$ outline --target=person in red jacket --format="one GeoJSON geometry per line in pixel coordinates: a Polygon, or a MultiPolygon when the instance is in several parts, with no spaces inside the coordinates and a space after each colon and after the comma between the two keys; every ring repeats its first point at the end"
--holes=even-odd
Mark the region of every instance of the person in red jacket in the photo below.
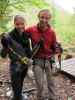
{"type": "Polygon", "coordinates": [[[33,49],[36,46],[34,45],[40,44],[40,48],[39,49],[33,58],[34,60],[34,64],[33,69],[36,82],[38,91],[37,96],[37,100],[46,100],[46,96],[43,93],[43,88],[44,90],[43,85],[44,85],[43,82],[44,73],[45,71],[48,85],[49,95],[49,99],[47,100],[56,100],[55,91],[54,85],[52,77],[51,65],[50,61],[52,56],[53,56],[56,51],[57,53],[56,46],[56,37],[55,33],[53,29],[49,24],[49,20],[51,19],[51,15],[49,11],[50,10],[45,9],[43,10],[41,10],[38,15],[39,20],[38,24],[33,26],[26,29],[27,34],[28,33],[27,35],[31,38],[32,44],[33,49]]]}

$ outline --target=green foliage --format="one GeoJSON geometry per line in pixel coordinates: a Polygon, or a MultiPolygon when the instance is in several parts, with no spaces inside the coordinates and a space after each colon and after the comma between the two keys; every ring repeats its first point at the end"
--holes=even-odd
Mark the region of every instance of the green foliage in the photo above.
{"type": "Polygon", "coordinates": [[[54,15],[54,23],[53,23],[57,33],[58,38],[59,36],[59,41],[61,41],[65,47],[67,47],[65,46],[71,47],[75,45],[75,41],[74,43],[75,39],[74,36],[75,38],[75,14],[70,14],[56,7],[55,6],[54,12],[55,10],[54,15]]]}
{"type": "Polygon", "coordinates": [[[0,0],[0,17],[4,17],[2,16],[6,14],[7,8],[9,4],[9,0],[0,0]]]}
{"type": "Polygon", "coordinates": [[[31,8],[36,9],[36,8],[40,9],[38,8],[48,7],[48,4],[43,0],[0,0],[0,31],[5,31],[9,30],[8,24],[11,20],[12,16],[14,16],[13,13],[16,14],[16,12],[23,12],[24,13],[27,9],[29,13],[29,9],[33,9],[31,8]]]}
{"type": "Polygon", "coordinates": [[[62,43],[66,46],[67,44],[67,46],[70,45],[75,45],[74,40],[75,42],[75,37],[74,39],[75,35],[75,13],[71,15],[72,14],[67,14],[69,13],[65,12],[59,8],[52,4],[51,5],[47,2],[45,1],[47,0],[0,0],[0,32],[4,32],[10,30],[12,23],[11,25],[11,21],[14,15],[16,15],[18,13],[23,13],[25,16],[27,21],[29,22],[26,22],[30,25],[36,22],[37,21],[36,14],[37,16],[37,11],[40,9],[47,8],[51,10],[52,14],[52,19],[50,23],[55,27],[57,34],[57,35],[62,43]]]}
{"type": "Polygon", "coordinates": [[[9,7],[9,2],[10,4],[9,0],[0,0],[0,32],[2,30],[3,33],[5,29],[6,31],[7,29],[7,24],[10,20],[10,13],[11,11],[9,7]]]}

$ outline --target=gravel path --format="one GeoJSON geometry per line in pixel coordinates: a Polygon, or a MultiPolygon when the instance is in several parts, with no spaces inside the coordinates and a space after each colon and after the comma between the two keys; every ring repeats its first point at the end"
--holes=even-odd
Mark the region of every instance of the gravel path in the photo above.
{"type": "MultiPolygon", "coordinates": [[[[73,79],[71,79],[65,75],[61,73],[58,73],[57,75],[53,77],[54,79],[55,86],[56,90],[56,93],[58,100],[75,100],[75,80],[73,79]]],[[[7,66],[9,65],[8,61],[4,60],[0,60],[0,100],[8,100],[5,95],[6,95],[7,91],[10,90],[10,86],[11,87],[9,83],[8,82],[10,79],[9,67],[7,66]]],[[[23,90],[25,93],[25,89],[29,89],[34,88],[32,89],[36,88],[36,86],[35,81],[30,79],[31,78],[26,77],[28,78],[25,78],[23,90]]],[[[36,92],[38,91],[34,91],[30,96],[29,94],[29,100],[36,100],[36,92]]]]}

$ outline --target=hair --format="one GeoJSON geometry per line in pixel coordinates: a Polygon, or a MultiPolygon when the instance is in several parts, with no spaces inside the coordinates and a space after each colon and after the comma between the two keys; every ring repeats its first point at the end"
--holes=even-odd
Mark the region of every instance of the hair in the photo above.
{"type": "Polygon", "coordinates": [[[51,17],[51,14],[49,10],[50,9],[44,9],[40,10],[40,12],[38,14],[38,18],[42,12],[48,12],[51,17]]]}
{"type": "Polygon", "coordinates": [[[20,15],[16,15],[14,18],[14,23],[17,19],[21,19],[25,21],[24,17],[20,15]]]}

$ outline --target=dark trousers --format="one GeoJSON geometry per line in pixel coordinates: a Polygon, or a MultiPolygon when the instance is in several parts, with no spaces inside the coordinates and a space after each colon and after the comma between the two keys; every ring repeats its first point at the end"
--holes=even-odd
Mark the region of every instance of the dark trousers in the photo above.
{"type": "Polygon", "coordinates": [[[25,67],[20,64],[21,65],[19,65],[15,63],[11,63],[10,66],[11,82],[12,88],[14,96],[14,98],[13,96],[14,100],[22,100],[22,92],[23,82],[25,77],[27,73],[28,68],[26,67],[23,71],[17,70],[16,71],[17,67],[21,66],[21,68],[25,67]]]}

